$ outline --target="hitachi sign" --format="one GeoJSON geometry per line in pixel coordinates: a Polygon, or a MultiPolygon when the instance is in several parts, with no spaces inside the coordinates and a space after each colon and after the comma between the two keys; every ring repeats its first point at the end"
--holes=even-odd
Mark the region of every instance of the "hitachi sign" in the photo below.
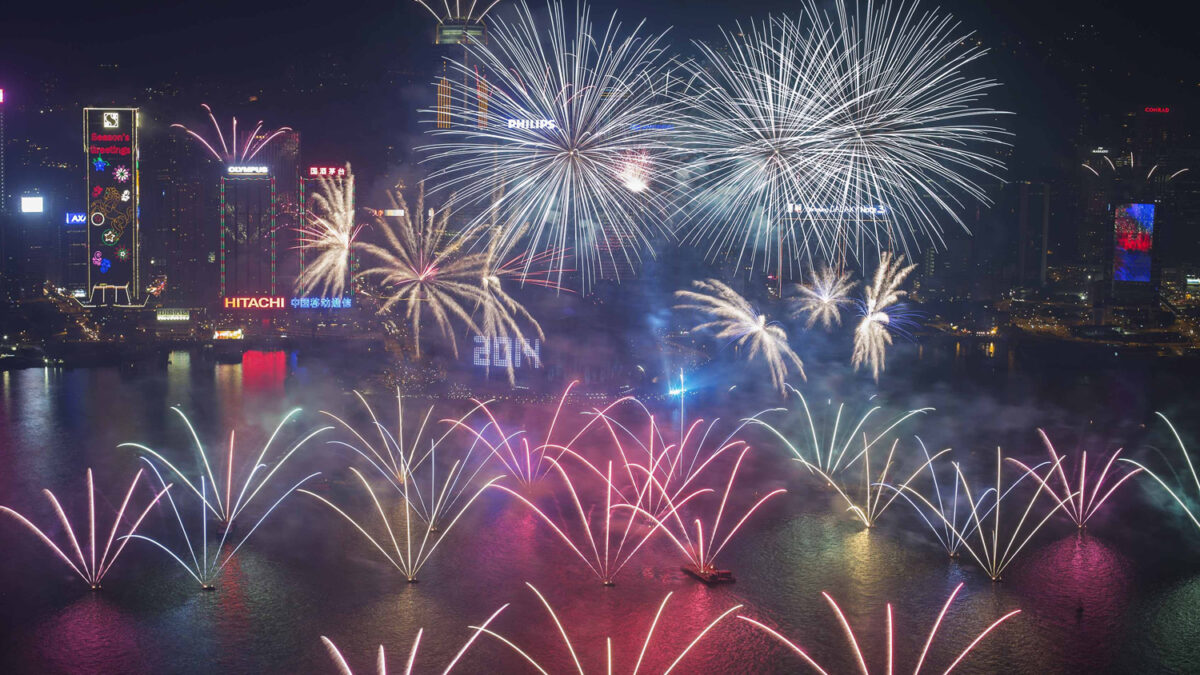
{"type": "Polygon", "coordinates": [[[283,309],[285,305],[284,297],[226,297],[223,301],[223,305],[225,309],[283,309]]]}

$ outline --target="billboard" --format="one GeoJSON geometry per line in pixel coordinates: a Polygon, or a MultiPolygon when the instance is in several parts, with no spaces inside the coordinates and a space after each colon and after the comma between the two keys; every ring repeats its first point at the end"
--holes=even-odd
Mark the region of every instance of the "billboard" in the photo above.
{"type": "Polygon", "coordinates": [[[88,297],[99,286],[127,288],[130,303],[141,294],[138,276],[138,251],[139,185],[137,136],[138,108],[84,108],[84,131],[87,183],[87,241],[88,297]]]}
{"type": "Polygon", "coordinates": [[[1113,270],[1114,281],[1145,282],[1151,281],[1151,265],[1153,244],[1155,204],[1133,203],[1116,206],[1114,219],[1115,235],[1113,270]]]}

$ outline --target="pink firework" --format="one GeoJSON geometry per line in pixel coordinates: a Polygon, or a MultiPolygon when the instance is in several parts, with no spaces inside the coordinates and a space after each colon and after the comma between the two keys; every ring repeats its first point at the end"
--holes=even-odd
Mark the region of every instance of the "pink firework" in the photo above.
{"type": "Polygon", "coordinates": [[[277,137],[292,130],[289,126],[276,129],[263,131],[263,121],[259,120],[253,130],[246,136],[239,138],[237,117],[232,118],[230,139],[228,143],[210,107],[202,103],[202,107],[206,110],[216,133],[216,143],[211,142],[196,132],[181,124],[171,124],[172,128],[180,128],[199,142],[218,162],[233,163],[252,160],[261,150],[277,137]],[[219,142],[220,152],[216,148],[219,142]]]}
{"type": "MultiPolygon", "coordinates": [[[[526,582],[527,586],[535,593],[551,618],[578,673],[583,675],[587,672],[577,649],[571,640],[566,626],[540,591],[530,583],[526,582]]],[[[728,616],[744,606],[739,604],[727,609],[706,625],[671,662],[662,672],[662,675],[668,675],[680,665],[695,646],[728,616]]],[[[637,675],[646,659],[648,653],[655,654],[651,646],[655,633],[672,593],[668,593],[660,604],[649,626],[630,674],[637,675]]],[[[478,629],[500,641],[512,649],[534,668],[544,675],[549,672],[531,655],[509,639],[494,631],[487,629],[486,624],[478,629]]],[[[605,644],[605,653],[604,672],[610,675],[615,672],[615,660],[612,638],[608,637],[605,644]]],[[[694,670],[690,670],[686,672],[704,672],[694,670]]]]}
{"type": "MultiPolygon", "coordinates": [[[[869,670],[858,640],[845,615],[832,597],[823,591],[822,595],[832,609],[850,644],[852,654],[859,670],[865,675],[869,675],[869,670]]],[[[774,638],[786,646],[812,668],[823,675],[827,675],[830,671],[816,662],[808,653],[795,643],[761,622],[739,614],[738,618],[753,625],[774,638]]],[[[913,675],[919,675],[928,655],[935,637],[950,607],[964,584],[960,583],[952,592],[936,618],[925,641],[913,671],[913,675]]],[[[952,671],[970,654],[977,645],[1000,625],[1022,611],[1018,609],[1009,612],[992,623],[969,643],[943,672],[948,675],[952,671]]],[[[894,631],[892,607],[890,603],[886,607],[886,672],[890,674],[895,671],[894,652],[894,631]]]]}
{"type": "MultiPolygon", "coordinates": [[[[560,478],[569,495],[574,513],[556,518],[516,491],[498,483],[494,487],[508,493],[530,508],[606,586],[614,585],[616,576],[662,525],[643,522],[638,516],[647,512],[642,506],[647,492],[636,486],[621,488],[614,481],[614,462],[608,461],[604,472],[574,451],[564,447],[565,459],[572,459],[585,478],[600,478],[604,491],[603,504],[586,504],[576,484],[581,477],[568,472],[563,461],[550,457],[543,458],[560,478]],[[624,506],[626,517],[620,517],[624,506]]],[[[680,501],[662,520],[668,520],[675,510],[702,492],[698,491],[680,501]]]]}
{"type": "Polygon", "coordinates": [[[686,503],[701,495],[715,492],[710,488],[695,490],[679,501],[677,490],[674,498],[667,494],[668,489],[647,472],[649,485],[657,488],[669,506],[663,516],[657,516],[635,504],[628,507],[644,514],[660,528],[684,555],[688,562],[687,571],[694,572],[702,578],[711,579],[717,573],[715,559],[754,513],[771,498],[786,492],[783,488],[776,489],[761,497],[738,518],[735,524],[725,530],[720,529],[723,523],[727,525],[731,517],[728,512],[729,501],[738,473],[749,447],[743,447],[729,474],[718,507],[708,520],[698,515],[692,516],[694,509],[683,509],[686,503]]]}
{"type": "MultiPolygon", "coordinates": [[[[1047,449],[1062,489],[1057,491],[1035,474],[1030,472],[1062,505],[1062,509],[1081,530],[1120,486],[1142,470],[1138,468],[1128,472],[1110,471],[1120,454],[1121,450],[1115,451],[1104,464],[1098,475],[1089,475],[1087,467],[1087,451],[1080,453],[1078,470],[1072,480],[1063,467],[1065,456],[1058,454],[1044,431],[1040,429],[1038,431],[1047,449]]],[[[1027,469],[1023,464],[1014,459],[1013,462],[1027,469]]]]}
{"type": "Polygon", "coordinates": [[[45,532],[19,513],[7,507],[0,506],[0,512],[8,513],[33,532],[62,560],[93,589],[98,589],[103,578],[114,564],[130,538],[136,531],[150,510],[170,488],[169,484],[159,491],[127,528],[115,550],[113,545],[136,487],[142,474],[142,469],[137,472],[114,519],[112,528],[102,551],[98,551],[96,533],[95,495],[92,470],[88,468],[86,476],[88,507],[88,552],[86,556],[71,524],[58,500],[49,489],[43,491],[53,508],[68,538],[78,563],[72,560],[45,532]]]}

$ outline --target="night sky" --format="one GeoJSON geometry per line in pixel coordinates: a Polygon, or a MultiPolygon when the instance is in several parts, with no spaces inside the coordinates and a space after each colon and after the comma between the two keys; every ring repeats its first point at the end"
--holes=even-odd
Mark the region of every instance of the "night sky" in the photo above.
{"type": "MultiPolygon", "coordinates": [[[[369,145],[404,143],[397,135],[413,131],[413,97],[397,81],[397,73],[413,87],[424,87],[440,56],[430,46],[434,18],[412,0],[348,2],[89,3],[60,10],[40,3],[8,3],[0,30],[0,87],[8,88],[10,104],[49,78],[57,84],[48,98],[66,104],[122,103],[128,92],[169,83],[176,89],[167,113],[201,124],[199,102],[211,102],[221,115],[255,116],[301,129],[311,161],[370,154],[369,145]],[[337,61],[358,87],[349,95],[312,96],[300,111],[294,99],[272,103],[271,88],[297,74],[319,72],[329,61],[337,61]],[[261,89],[257,110],[248,110],[246,93],[261,89]],[[119,64],[119,69],[98,70],[99,64],[119,64]]],[[[1195,28],[1181,4],[1145,3],[1146,12],[1131,12],[1124,3],[1107,9],[1094,2],[1029,0],[982,3],[956,0],[940,4],[996,50],[972,73],[996,78],[1005,85],[991,97],[990,105],[1017,113],[1001,122],[1016,133],[1011,177],[1035,176],[1049,167],[1073,164],[1072,130],[1078,115],[1072,105],[1071,78],[1082,68],[1090,68],[1106,89],[1097,104],[1118,111],[1149,105],[1169,105],[1185,113],[1200,95],[1200,50],[1195,45],[1195,28]],[[1063,37],[1083,23],[1094,25],[1101,38],[1084,43],[1065,43],[1063,37]]],[[[648,30],[670,29],[678,50],[689,55],[688,40],[719,38],[717,26],[796,9],[798,3],[758,0],[721,3],[675,1],[634,3],[605,0],[591,4],[597,18],[619,8],[625,22],[646,19],[648,30]]],[[[11,120],[10,135],[20,133],[20,121],[11,120]]],[[[492,14],[504,16],[505,1],[492,14]]]]}

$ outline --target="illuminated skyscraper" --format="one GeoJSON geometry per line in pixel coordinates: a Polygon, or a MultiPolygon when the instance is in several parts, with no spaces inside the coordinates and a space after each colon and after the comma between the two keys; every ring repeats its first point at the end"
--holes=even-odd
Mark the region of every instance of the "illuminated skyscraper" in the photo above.
{"type": "Polygon", "coordinates": [[[86,185],[87,221],[87,295],[92,305],[133,305],[142,297],[140,261],[140,183],[137,108],[85,108],[83,121],[86,185]]]}
{"type": "MultiPolygon", "coordinates": [[[[458,2],[453,7],[444,4],[440,13],[422,0],[416,0],[438,20],[434,36],[434,44],[449,49],[460,50],[458,56],[468,68],[474,67],[470,61],[467,46],[472,43],[487,43],[487,30],[483,19],[499,0],[494,0],[488,4],[474,4],[464,7],[458,2]]],[[[474,95],[469,100],[455,101],[447,67],[444,62],[437,81],[436,106],[436,126],[443,129],[448,128],[453,124],[472,119],[477,126],[485,126],[489,92],[486,80],[481,76],[474,95]],[[454,106],[459,106],[460,110],[456,111],[454,106]]]]}

